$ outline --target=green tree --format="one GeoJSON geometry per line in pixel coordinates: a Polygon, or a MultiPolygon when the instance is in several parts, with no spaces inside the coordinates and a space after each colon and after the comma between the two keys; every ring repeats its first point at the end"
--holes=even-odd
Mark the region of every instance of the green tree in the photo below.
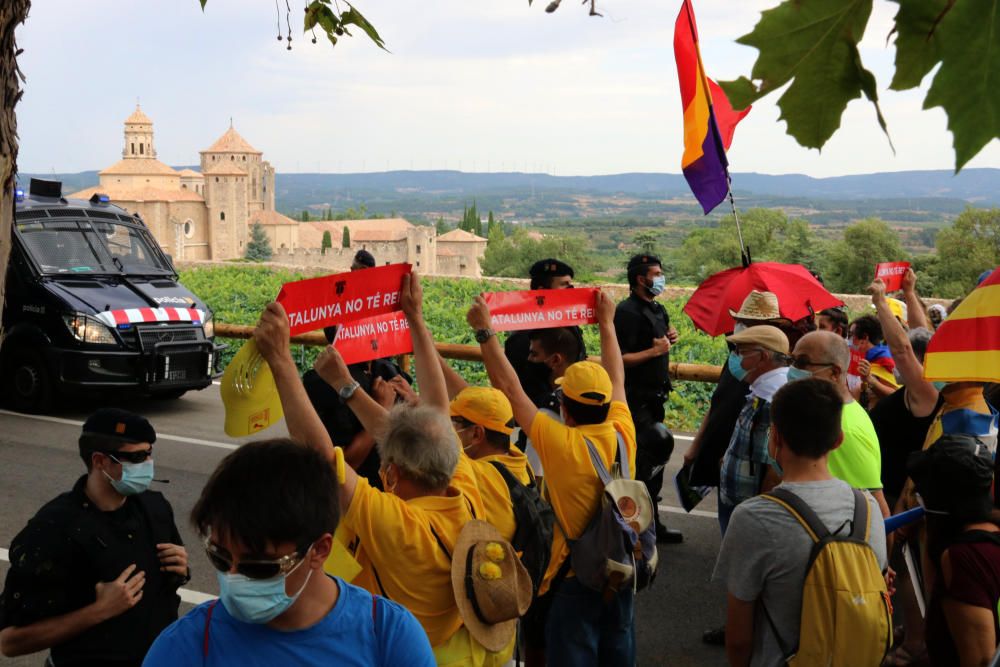
{"type": "Polygon", "coordinates": [[[350,229],[347,225],[344,225],[342,233],[342,248],[350,248],[351,244],[350,229]]]}
{"type": "Polygon", "coordinates": [[[951,226],[940,231],[936,236],[937,262],[934,272],[936,296],[951,297],[965,296],[975,285],[975,280],[984,270],[993,268],[1000,264],[1000,208],[979,209],[968,207],[958,216],[951,226]]]}
{"type": "Polygon", "coordinates": [[[901,246],[898,234],[883,221],[875,218],[869,218],[857,222],[847,227],[841,240],[834,243],[830,249],[829,257],[826,269],[823,273],[827,287],[833,291],[844,293],[863,293],[874,277],[876,264],[880,262],[906,260],[908,256],[901,246]]]}
{"type": "Polygon", "coordinates": [[[273,253],[268,236],[262,224],[258,222],[252,225],[251,230],[251,237],[246,247],[245,258],[252,261],[266,261],[271,259],[273,253]]]}
{"type": "Polygon", "coordinates": [[[308,211],[304,209],[301,213],[301,221],[304,222],[309,222],[311,219],[310,215],[308,211]]]}
{"type": "Polygon", "coordinates": [[[497,232],[487,247],[481,266],[485,275],[508,277],[527,277],[531,265],[537,261],[549,257],[557,257],[573,266],[578,278],[592,273],[599,267],[595,257],[590,253],[588,238],[580,236],[546,236],[539,240],[529,237],[527,230],[518,227],[511,236],[500,238],[497,232]]]}
{"type": "Polygon", "coordinates": [[[328,229],[323,232],[321,243],[321,254],[325,254],[326,250],[332,248],[332,238],[331,233],[328,229]]]}
{"type": "Polygon", "coordinates": [[[444,220],[440,215],[436,223],[436,235],[442,235],[448,232],[450,228],[444,220]]]}
{"type": "Polygon", "coordinates": [[[659,235],[655,232],[648,230],[644,230],[636,233],[633,238],[632,242],[638,252],[648,254],[659,255],[659,235]]]}

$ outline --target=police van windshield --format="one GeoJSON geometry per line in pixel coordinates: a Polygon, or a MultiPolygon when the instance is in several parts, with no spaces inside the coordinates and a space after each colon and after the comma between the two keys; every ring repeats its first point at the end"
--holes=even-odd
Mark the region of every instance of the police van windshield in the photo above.
{"type": "Polygon", "coordinates": [[[172,273],[171,269],[153,246],[154,242],[142,228],[112,222],[98,221],[51,220],[17,222],[17,231],[29,253],[45,274],[119,274],[142,275],[172,273]]]}

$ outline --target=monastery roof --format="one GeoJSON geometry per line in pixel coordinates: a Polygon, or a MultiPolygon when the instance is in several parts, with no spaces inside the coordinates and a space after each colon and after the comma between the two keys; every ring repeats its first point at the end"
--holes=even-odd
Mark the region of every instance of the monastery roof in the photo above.
{"type": "Polygon", "coordinates": [[[233,162],[224,160],[210,166],[204,170],[204,175],[237,175],[246,176],[247,172],[233,162]]]}
{"type": "Polygon", "coordinates": [[[202,173],[196,171],[189,168],[185,168],[178,172],[181,177],[202,177],[202,173]]]}
{"type": "Polygon", "coordinates": [[[126,124],[152,124],[152,120],[145,114],[141,110],[138,103],[135,110],[125,121],[126,124]]]}
{"type": "Polygon", "coordinates": [[[99,172],[100,175],[112,175],[116,174],[127,175],[176,175],[177,173],[174,169],[154,158],[129,158],[123,159],[111,166],[99,172]]]}
{"type": "Polygon", "coordinates": [[[207,149],[200,152],[205,153],[242,153],[263,154],[253,147],[232,127],[231,127],[207,149]]]}
{"type": "Polygon", "coordinates": [[[488,240],[475,234],[457,228],[437,237],[437,241],[452,242],[484,242],[488,240]]]}
{"type": "Polygon", "coordinates": [[[151,201],[176,202],[184,201],[191,202],[204,202],[204,197],[188,189],[169,189],[149,187],[141,188],[119,187],[111,184],[90,187],[67,196],[71,198],[88,200],[96,193],[107,194],[113,203],[119,204],[124,203],[151,201]]]}
{"type": "Polygon", "coordinates": [[[282,226],[293,225],[298,226],[300,222],[290,218],[276,211],[270,210],[256,210],[250,212],[248,223],[252,225],[258,223],[270,226],[282,226]]]}

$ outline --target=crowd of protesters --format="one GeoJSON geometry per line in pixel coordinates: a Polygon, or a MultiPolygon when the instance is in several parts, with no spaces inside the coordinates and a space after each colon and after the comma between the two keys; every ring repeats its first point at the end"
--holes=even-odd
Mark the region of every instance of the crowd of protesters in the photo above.
{"type": "MultiPolygon", "coordinates": [[[[178,618],[178,588],[189,580],[188,556],[165,498],[152,490],[155,431],[144,417],[106,408],[88,418],[78,444],[86,472],[71,489],[44,506],[14,540],[0,608],[0,651],[11,657],[49,649],[48,665],[505,665],[642,665],[636,651],[635,598],[657,573],[656,545],[680,542],[684,536],[663,524],[658,508],[674,443],[664,417],[670,390],[669,353],[680,337],[657,299],[665,285],[660,259],[640,253],[627,264],[630,296],[617,306],[604,291],[595,295],[600,350],[587,350],[578,326],[496,336],[486,300],[477,296],[465,318],[480,348],[490,386],[471,386],[439,355],[423,315],[423,294],[417,275],[404,277],[399,303],[410,328],[418,383],[388,358],[349,366],[330,344],[301,378],[290,350],[288,317],[279,303],[266,306],[253,338],[273,377],[291,438],[252,441],[228,455],[209,478],[190,517],[218,579],[220,596],[178,618]],[[345,562],[356,568],[348,580],[337,575],[345,562]]],[[[725,625],[705,631],[703,641],[724,646],[730,665],[988,665],[1000,640],[1000,518],[993,489],[997,420],[982,382],[931,383],[923,379],[923,354],[946,313],[924,308],[909,271],[899,300],[889,298],[880,280],[871,285],[873,313],[850,321],[844,309],[829,309],[795,322],[784,317],[776,294],[753,290],[736,311],[719,383],[682,465],[689,485],[716,487],[722,542],[713,578],[725,586],[725,625]],[[845,597],[824,597],[824,577],[841,577],[853,572],[845,597]],[[887,533],[887,519],[918,506],[925,516],[887,533]]],[[[558,259],[545,259],[531,267],[531,289],[573,288],[574,269],[558,259]]],[[[351,270],[375,266],[364,251],[351,270]]]]}

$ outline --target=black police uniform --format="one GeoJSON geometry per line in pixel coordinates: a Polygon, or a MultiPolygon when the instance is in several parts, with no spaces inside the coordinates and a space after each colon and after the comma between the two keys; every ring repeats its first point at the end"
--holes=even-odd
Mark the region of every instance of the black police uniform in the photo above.
{"type": "Polygon", "coordinates": [[[116,580],[128,566],[134,563],[146,575],[142,598],[134,607],[51,649],[51,663],[58,667],[110,666],[114,667],[139,666],[153,641],[161,631],[178,618],[179,597],[176,590],[188,578],[162,571],[156,547],[158,543],[182,544],[169,504],[160,493],[149,491],[127,497],[121,509],[105,512],[96,507],[84,492],[87,479],[86,474],[77,481],[72,490],[45,504],[13,541],[9,553],[11,563],[0,602],[0,628],[11,626],[20,627],[82,608],[96,601],[95,584],[116,580]]]}
{"type": "MultiPolygon", "coordinates": [[[[553,390],[551,383],[551,369],[543,363],[529,361],[531,331],[518,331],[512,333],[507,339],[504,346],[505,354],[514,369],[525,392],[537,407],[546,407],[553,390]]],[[[577,326],[567,327],[578,341],[579,357],[570,362],[585,360],[587,356],[581,328],[577,326]]]]}
{"type": "MultiPolygon", "coordinates": [[[[349,445],[357,434],[365,429],[354,413],[341,399],[337,391],[323,380],[314,370],[310,369],[302,377],[303,384],[311,402],[334,443],[343,447],[349,445]]],[[[360,384],[359,389],[371,394],[374,378],[380,377],[387,382],[399,374],[411,384],[413,380],[400,370],[398,366],[389,359],[376,359],[371,362],[370,369],[368,361],[349,365],[348,369],[353,379],[360,384]]],[[[360,476],[365,477],[374,488],[382,489],[382,483],[379,475],[380,461],[377,448],[373,447],[363,463],[356,471],[360,476]]]]}
{"type": "MultiPolygon", "coordinates": [[[[672,387],[669,375],[669,354],[665,354],[625,369],[625,385],[627,402],[638,434],[655,424],[663,422],[665,415],[665,402],[672,387]]],[[[641,352],[652,347],[654,338],[665,337],[670,327],[669,316],[662,304],[655,301],[646,301],[633,294],[617,305],[614,322],[619,345],[623,354],[641,352]]],[[[653,501],[657,501],[663,483],[663,469],[653,475],[652,470],[665,464],[669,455],[644,456],[642,452],[637,452],[636,477],[645,483],[653,501]]]]}

